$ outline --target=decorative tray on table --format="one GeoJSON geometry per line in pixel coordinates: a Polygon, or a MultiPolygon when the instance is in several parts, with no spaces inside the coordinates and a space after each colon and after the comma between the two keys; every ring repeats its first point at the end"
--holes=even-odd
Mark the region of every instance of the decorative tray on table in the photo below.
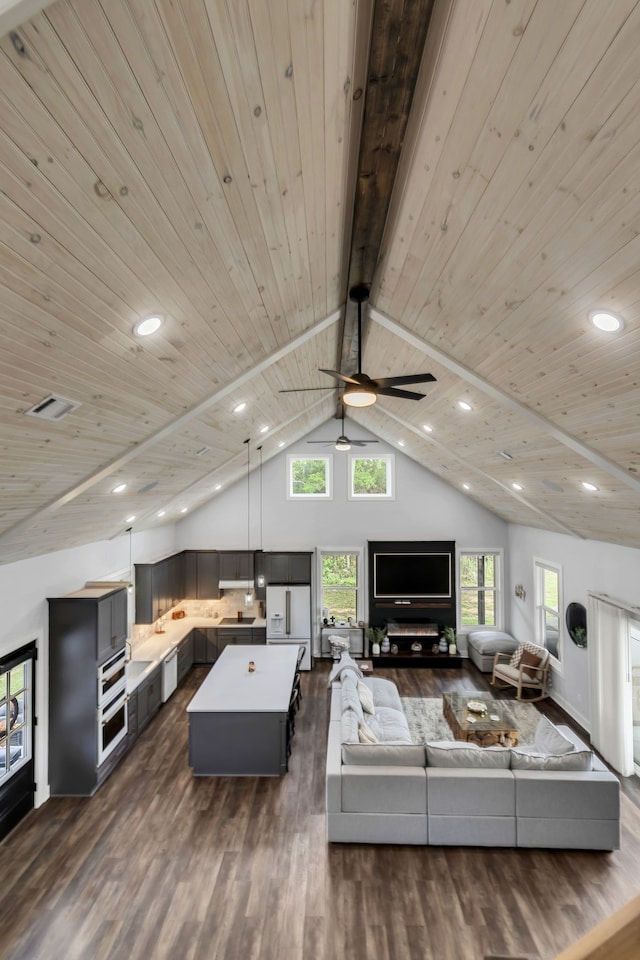
{"type": "Polygon", "coordinates": [[[466,705],[469,712],[479,714],[481,715],[486,714],[488,709],[486,704],[482,701],[476,700],[469,700],[466,705]]]}

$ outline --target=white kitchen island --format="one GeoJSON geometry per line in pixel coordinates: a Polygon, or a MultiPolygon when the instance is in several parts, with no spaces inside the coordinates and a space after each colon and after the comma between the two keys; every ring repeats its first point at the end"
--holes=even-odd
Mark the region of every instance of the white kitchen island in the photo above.
{"type": "Polygon", "coordinates": [[[298,649],[296,645],[269,646],[239,645],[225,648],[187,707],[189,726],[189,763],[195,775],[274,776],[285,774],[287,768],[287,722],[292,689],[296,671],[298,649]],[[248,666],[250,661],[255,662],[255,670],[250,673],[248,666]]]}

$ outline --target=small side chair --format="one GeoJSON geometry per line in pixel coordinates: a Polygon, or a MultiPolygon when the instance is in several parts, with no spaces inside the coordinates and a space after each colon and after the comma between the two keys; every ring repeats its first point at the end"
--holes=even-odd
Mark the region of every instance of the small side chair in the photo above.
{"type": "Polygon", "coordinates": [[[515,687],[517,691],[516,696],[518,700],[533,702],[540,701],[549,695],[548,691],[550,672],[550,655],[548,650],[533,644],[528,643],[519,645],[514,655],[502,653],[495,653],[491,684],[499,688],[515,687]],[[525,690],[529,692],[524,695],[525,690]]]}

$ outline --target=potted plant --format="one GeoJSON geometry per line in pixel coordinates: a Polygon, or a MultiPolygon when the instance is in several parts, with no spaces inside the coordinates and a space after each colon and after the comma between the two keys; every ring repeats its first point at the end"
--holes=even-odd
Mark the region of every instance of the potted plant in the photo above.
{"type": "Polygon", "coordinates": [[[381,651],[381,643],[385,640],[387,633],[387,626],[382,627],[368,627],[366,630],[366,634],[370,647],[372,656],[379,656],[381,651]]]}
{"type": "Polygon", "coordinates": [[[443,639],[447,645],[449,654],[454,656],[457,652],[456,639],[456,631],[454,627],[450,626],[445,626],[443,632],[443,639]]]}

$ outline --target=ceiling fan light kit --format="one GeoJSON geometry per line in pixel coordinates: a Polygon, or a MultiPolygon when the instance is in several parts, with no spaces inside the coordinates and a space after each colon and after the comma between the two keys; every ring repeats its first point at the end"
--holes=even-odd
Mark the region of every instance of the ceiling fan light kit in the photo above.
{"type": "Polygon", "coordinates": [[[343,393],[343,401],[346,405],[354,407],[366,407],[375,404],[377,396],[374,388],[359,384],[352,385],[354,386],[347,385],[343,393]]]}

